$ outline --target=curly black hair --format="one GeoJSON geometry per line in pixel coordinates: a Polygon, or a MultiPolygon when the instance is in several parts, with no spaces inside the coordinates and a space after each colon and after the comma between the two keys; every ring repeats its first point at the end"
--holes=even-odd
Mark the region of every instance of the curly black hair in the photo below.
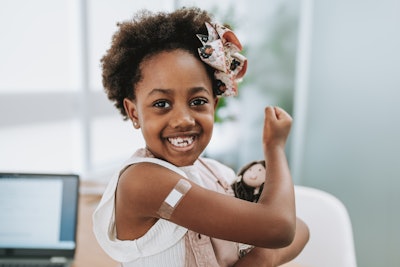
{"type": "MultiPolygon", "coordinates": [[[[205,22],[212,22],[212,17],[207,12],[198,8],[193,7],[191,8],[182,8],[170,13],[163,12],[153,13],[147,10],[142,10],[135,14],[132,20],[122,22],[117,24],[119,28],[113,36],[111,46],[101,60],[103,85],[108,97],[115,105],[126,121],[127,115],[123,105],[124,98],[135,99],[135,86],[142,79],[141,68],[141,62],[151,56],[163,51],[169,51],[177,49],[182,49],[198,57],[198,48],[201,47],[201,43],[196,34],[208,34],[205,22]]],[[[216,82],[214,76],[214,70],[204,63],[208,74],[213,84],[214,92],[216,87],[216,82]]]]}

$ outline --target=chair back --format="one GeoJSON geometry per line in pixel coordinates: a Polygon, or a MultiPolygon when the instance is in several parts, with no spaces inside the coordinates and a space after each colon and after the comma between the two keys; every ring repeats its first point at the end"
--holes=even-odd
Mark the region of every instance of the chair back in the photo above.
{"type": "Polygon", "coordinates": [[[356,259],[353,235],[352,227],[349,215],[346,208],[342,202],[334,196],[324,191],[314,188],[296,185],[295,187],[297,216],[301,219],[308,225],[310,232],[310,239],[303,251],[294,261],[295,262],[305,267],[356,267],[356,259]]]}

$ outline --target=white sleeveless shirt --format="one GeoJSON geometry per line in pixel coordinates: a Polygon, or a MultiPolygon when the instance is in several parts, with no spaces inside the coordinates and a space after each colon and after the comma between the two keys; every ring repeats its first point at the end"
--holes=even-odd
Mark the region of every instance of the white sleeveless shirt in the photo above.
{"type": "MultiPolygon", "coordinates": [[[[179,168],[165,161],[151,157],[148,151],[144,149],[140,149],[129,159],[121,166],[121,171],[114,175],[107,186],[100,202],[93,215],[93,230],[98,242],[105,252],[116,261],[121,262],[123,267],[150,266],[164,267],[179,266],[185,266],[185,235],[188,229],[163,219],[159,219],[148,231],[144,236],[134,240],[118,240],[116,236],[115,217],[115,194],[119,177],[126,168],[133,164],[141,162],[149,162],[161,165],[196,183],[201,186],[218,192],[225,193],[225,191],[218,180],[214,175],[216,172],[221,177],[225,178],[226,182],[230,184],[237,178],[234,171],[226,166],[214,160],[208,159],[202,159],[203,162],[207,162],[207,167],[198,160],[194,165],[179,168]],[[209,172],[211,168],[213,173],[209,172]]],[[[217,260],[223,264],[220,266],[229,266],[232,262],[236,255],[216,255],[223,258],[217,260]]],[[[232,243],[227,241],[218,240],[218,242],[223,242],[232,243]]],[[[237,253],[231,248],[232,253],[227,254],[237,253]]]]}

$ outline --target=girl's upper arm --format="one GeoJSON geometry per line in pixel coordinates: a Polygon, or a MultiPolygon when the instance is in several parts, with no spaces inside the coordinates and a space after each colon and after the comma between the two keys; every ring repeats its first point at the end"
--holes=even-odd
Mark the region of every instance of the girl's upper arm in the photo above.
{"type": "MultiPolygon", "coordinates": [[[[273,208],[269,209],[268,205],[249,202],[203,188],[189,181],[191,185],[190,189],[182,197],[171,214],[170,221],[199,233],[212,237],[266,247],[273,247],[280,246],[279,210],[273,208]]],[[[130,166],[121,176],[118,187],[119,199],[128,202],[135,217],[150,218],[159,218],[159,210],[166,198],[181,179],[186,179],[175,172],[159,165],[151,163],[140,163],[130,166]]]]}

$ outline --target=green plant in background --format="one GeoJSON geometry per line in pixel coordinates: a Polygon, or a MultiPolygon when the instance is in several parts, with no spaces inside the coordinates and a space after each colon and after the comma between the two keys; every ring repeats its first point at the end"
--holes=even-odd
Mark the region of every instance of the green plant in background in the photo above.
{"type": "MultiPolygon", "coordinates": [[[[265,24],[261,25],[256,29],[263,38],[262,42],[258,44],[250,43],[245,45],[242,54],[246,56],[251,64],[252,68],[247,73],[243,80],[239,85],[239,94],[237,98],[240,99],[243,91],[252,90],[259,91],[260,95],[266,99],[272,99],[272,103],[266,103],[280,106],[292,114],[294,89],[296,57],[298,21],[298,6],[292,2],[287,0],[283,0],[275,4],[274,12],[265,19],[265,24]]],[[[228,25],[233,31],[237,30],[240,19],[237,14],[234,3],[230,3],[228,7],[224,5],[224,8],[216,6],[212,9],[212,13],[218,15],[219,20],[223,23],[228,25]]],[[[235,116],[221,111],[229,107],[231,100],[230,98],[221,98],[217,106],[215,117],[215,122],[220,123],[227,121],[236,120],[235,116]]],[[[255,119],[257,125],[260,118],[255,119]]]]}

